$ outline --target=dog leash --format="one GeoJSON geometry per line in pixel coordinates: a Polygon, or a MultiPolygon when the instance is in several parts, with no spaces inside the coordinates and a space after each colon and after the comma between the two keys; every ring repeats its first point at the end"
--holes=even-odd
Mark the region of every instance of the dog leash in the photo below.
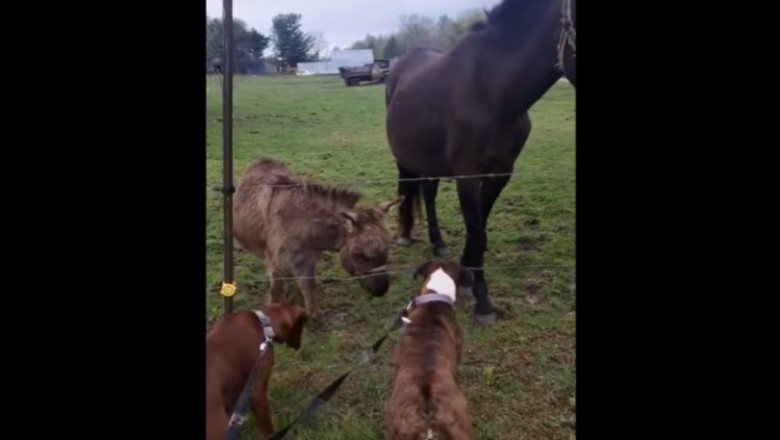
{"type": "Polygon", "coordinates": [[[401,311],[396,317],[388,331],[371,345],[362,350],[358,356],[358,360],[356,365],[348,371],[337,378],[315,397],[310,403],[307,408],[303,411],[290,423],[270,436],[267,440],[280,440],[298,423],[302,421],[311,419],[320,408],[322,404],[328,401],[335,393],[349,375],[356,370],[369,362],[377,353],[379,349],[386,339],[395,331],[401,328],[404,324],[409,322],[406,315],[413,304],[415,300],[411,300],[401,311]]]}
{"type": "Polygon", "coordinates": [[[259,345],[259,353],[237,402],[233,412],[230,417],[227,430],[224,440],[236,440],[246,418],[248,412],[251,395],[251,388],[255,378],[257,368],[264,354],[269,351],[273,351],[273,340],[274,334],[270,319],[261,312],[257,311],[255,313],[261,323],[266,340],[259,345]]]}

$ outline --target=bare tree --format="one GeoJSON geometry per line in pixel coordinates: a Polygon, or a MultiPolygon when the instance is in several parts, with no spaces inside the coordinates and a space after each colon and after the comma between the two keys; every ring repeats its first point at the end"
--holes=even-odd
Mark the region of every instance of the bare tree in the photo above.
{"type": "Polygon", "coordinates": [[[313,39],[313,46],[312,50],[314,55],[317,59],[322,59],[328,56],[328,43],[322,31],[314,31],[309,34],[313,39]]]}
{"type": "Polygon", "coordinates": [[[468,10],[462,11],[458,16],[455,21],[455,27],[456,33],[458,37],[463,34],[467,32],[470,26],[475,23],[486,19],[486,10],[477,8],[468,10]]]}
{"type": "Polygon", "coordinates": [[[403,15],[400,20],[400,26],[397,37],[403,52],[408,52],[415,48],[422,47],[439,47],[439,42],[437,37],[436,26],[434,21],[427,17],[422,16],[418,14],[403,15]]]}

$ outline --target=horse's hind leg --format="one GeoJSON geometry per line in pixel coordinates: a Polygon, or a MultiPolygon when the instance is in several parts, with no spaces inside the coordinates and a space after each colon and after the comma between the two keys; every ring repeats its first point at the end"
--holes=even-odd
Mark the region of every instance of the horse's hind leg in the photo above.
{"type": "Polygon", "coordinates": [[[398,188],[398,195],[403,195],[404,199],[399,208],[399,224],[400,228],[399,235],[395,241],[402,246],[409,246],[412,242],[411,236],[413,227],[414,220],[413,216],[414,212],[414,203],[419,200],[420,186],[420,181],[416,180],[403,180],[406,179],[413,179],[419,176],[404,169],[398,164],[399,175],[398,188]]]}
{"type": "Polygon", "coordinates": [[[434,253],[437,257],[449,257],[451,254],[451,250],[443,241],[439,227],[435,203],[437,195],[440,179],[421,181],[422,191],[425,204],[426,214],[428,227],[429,239],[433,247],[434,253]]]}

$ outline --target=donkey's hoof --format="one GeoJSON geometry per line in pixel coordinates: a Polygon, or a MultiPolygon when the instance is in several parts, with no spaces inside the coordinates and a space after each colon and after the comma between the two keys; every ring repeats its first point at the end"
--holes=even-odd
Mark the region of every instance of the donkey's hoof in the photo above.
{"type": "Polygon", "coordinates": [[[326,321],[324,315],[321,311],[316,311],[309,314],[308,323],[311,329],[311,330],[318,331],[324,330],[326,327],[326,321]]]}
{"type": "Polygon", "coordinates": [[[496,322],[496,312],[486,314],[475,314],[475,319],[477,323],[483,326],[493,326],[496,322]]]}
{"type": "Polygon", "coordinates": [[[453,254],[452,253],[451,249],[447,246],[445,245],[441,245],[443,246],[435,247],[434,250],[434,255],[437,257],[444,258],[449,257],[453,254]]]}
{"type": "Polygon", "coordinates": [[[397,237],[396,239],[396,243],[400,246],[405,246],[403,247],[409,246],[412,244],[412,240],[410,238],[402,237],[397,237]]]}

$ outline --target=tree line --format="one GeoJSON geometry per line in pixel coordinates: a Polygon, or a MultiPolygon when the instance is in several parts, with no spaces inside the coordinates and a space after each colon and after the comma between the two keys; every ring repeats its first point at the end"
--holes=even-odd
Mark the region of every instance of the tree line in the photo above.
{"type": "MultiPolygon", "coordinates": [[[[302,14],[287,13],[274,16],[269,36],[249,27],[242,19],[234,18],[234,33],[235,67],[236,73],[247,73],[265,60],[264,52],[272,45],[273,48],[272,62],[281,67],[296,67],[299,62],[318,61],[327,50],[328,46],[322,32],[305,32],[302,27],[302,14]]],[[[454,18],[442,14],[437,20],[416,14],[401,17],[398,31],[387,35],[368,35],[363,39],[352,44],[351,49],[372,49],[375,58],[391,59],[404,54],[417,47],[428,47],[446,50],[452,47],[474,22],[485,19],[484,9],[472,9],[464,11],[454,18]]],[[[223,22],[221,18],[206,18],[206,57],[207,67],[221,64],[223,57],[223,22]]]]}
{"type": "MultiPolygon", "coordinates": [[[[264,51],[273,43],[273,61],[283,67],[295,67],[297,63],[316,60],[325,49],[327,44],[321,32],[307,33],[302,30],[302,14],[289,13],[273,16],[270,37],[262,34],[253,28],[249,28],[243,20],[234,18],[233,22],[234,56],[236,73],[246,73],[256,65],[264,60],[264,51]]],[[[206,18],[206,61],[208,66],[221,64],[223,59],[223,20],[219,18],[206,18]]]]}
{"type": "Polygon", "coordinates": [[[485,12],[481,9],[472,9],[461,12],[454,19],[444,14],[436,20],[417,14],[401,16],[399,30],[388,35],[375,36],[370,34],[363,39],[352,44],[351,49],[372,49],[375,58],[391,59],[404,54],[418,47],[426,47],[443,50],[450,49],[461,36],[466,33],[472,24],[485,18],[485,12]]]}

